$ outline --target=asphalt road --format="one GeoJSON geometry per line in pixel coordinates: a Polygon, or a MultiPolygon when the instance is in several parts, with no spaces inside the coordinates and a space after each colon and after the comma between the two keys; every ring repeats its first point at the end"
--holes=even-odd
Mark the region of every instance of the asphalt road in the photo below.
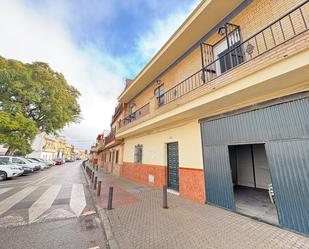
{"type": "Polygon", "coordinates": [[[55,166],[49,169],[28,175],[0,182],[0,249],[52,249],[59,248],[70,249],[107,248],[106,242],[100,220],[97,215],[87,187],[85,179],[79,162],[69,163],[59,166],[55,166]]]}

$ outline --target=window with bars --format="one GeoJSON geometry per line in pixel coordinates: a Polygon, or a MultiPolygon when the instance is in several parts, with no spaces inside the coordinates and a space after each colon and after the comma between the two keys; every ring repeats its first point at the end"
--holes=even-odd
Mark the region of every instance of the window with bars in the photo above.
{"type": "Polygon", "coordinates": [[[161,85],[157,87],[154,91],[154,94],[157,98],[159,103],[159,107],[160,106],[164,104],[164,86],[162,83],[161,85]]]}
{"type": "Polygon", "coordinates": [[[142,163],[143,146],[144,145],[137,144],[139,145],[135,145],[135,149],[134,160],[135,163],[142,163]]]}

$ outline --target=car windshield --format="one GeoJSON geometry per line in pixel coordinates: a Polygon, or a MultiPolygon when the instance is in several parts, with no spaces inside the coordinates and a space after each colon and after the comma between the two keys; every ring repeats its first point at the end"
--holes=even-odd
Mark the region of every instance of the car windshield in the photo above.
{"type": "Polygon", "coordinates": [[[28,158],[26,160],[32,163],[35,162],[37,162],[28,158]]]}
{"type": "Polygon", "coordinates": [[[30,158],[30,160],[38,162],[40,162],[40,160],[36,158],[30,158]]]}
{"type": "Polygon", "coordinates": [[[4,164],[2,165],[6,164],[10,164],[9,159],[10,158],[4,157],[0,157],[0,164],[4,164]]]}

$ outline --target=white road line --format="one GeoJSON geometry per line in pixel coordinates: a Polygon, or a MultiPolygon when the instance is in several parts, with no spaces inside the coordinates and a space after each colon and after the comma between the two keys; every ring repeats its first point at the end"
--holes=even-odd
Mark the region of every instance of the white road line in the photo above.
{"type": "Polygon", "coordinates": [[[28,187],[24,189],[7,198],[1,202],[0,203],[0,215],[1,215],[7,211],[16,204],[22,200],[37,188],[38,187],[28,187]]]}
{"type": "Polygon", "coordinates": [[[86,206],[86,201],[84,191],[83,184],[73,184],[72,189],[70,203],[70,207],[72,210],[76,215],[78,217],[80,216],[83,210],[86,206]]]}
{"type": "Polygon", "coordinates": [[[49,187],[47,191],[45,191],[41,197],[35,202],[33,204],[30,208],[29,211],[29,223],[31,223],[34,221],[46,211],[51,207],[59,192],[61,188],[61,185],[54,185],[50,187],[49,187]]]}
{"type": "Polygon", "coordinates": [[[0,194],[2,194],[14,188],[10,187],[8,188],[4,188],[0,189],[0,194]]]}

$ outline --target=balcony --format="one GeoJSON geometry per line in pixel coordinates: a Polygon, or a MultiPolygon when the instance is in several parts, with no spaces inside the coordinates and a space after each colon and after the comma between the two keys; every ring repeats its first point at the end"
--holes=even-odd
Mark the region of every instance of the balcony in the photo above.
{"type": "Polygon", "coordinates": [[[214,59],[214,46],[206,44],[201,44],[202,59],[203,63],[202,69],[182,81],[158,97],[159,106],[163,106],[205,85],[210,86],[214,88],[212,81],[232,71],[233,69],[238,68],[250,61],[266,53],[308,30],[309,22],[309,1],[307,0],[300,5],[296,7],[255,34],[243,41],[233,42],[232,38],[229,42],[229,37],[236,37],[239,30],[238,26],[229,24],[229,25],[233,27],[231,31],[226,30],[227,36],[228,51],[221,54],[214,59]]]}
{"type": "Polygon", "coordinates": [[[122,120],[119,121],[119,127],[121,128],[131,123],[140,119],[150,113],[150,105],[148,102],[147,104],[137,110],[126,117],[122,120]]]}
{"type": "Polygon", "coordinates": [[[106,145],[114,141],[115,139],[116,130],[114,129],[112,129],[109,134],[105,139],[105,145],[106,145]]]}

